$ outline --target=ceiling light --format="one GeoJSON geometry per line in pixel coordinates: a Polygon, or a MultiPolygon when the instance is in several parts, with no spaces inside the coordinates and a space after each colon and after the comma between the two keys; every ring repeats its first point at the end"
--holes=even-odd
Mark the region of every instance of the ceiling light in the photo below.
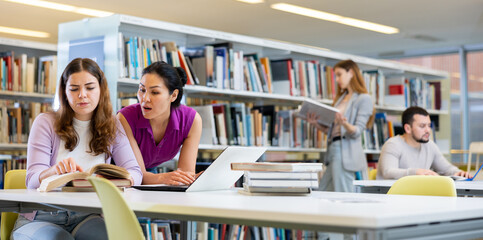
{"type": "Polygon", "coordinates": [[[49,33],[45,32],[35,31],[23,29],[6,27],[4,26],[0,26],[0,32],[5,33],[19,35],[32,37],[43,38],[47,38],[51,35],[49,33]]]}
{"type": "Polygon", "coordinates": [[[72,12],[85,15],[96,17],[104,17],[112,15],[114,13],[110,12],[92,9],[78,7],[70,5],[51,2],[47,1],[39,0],[6,0],[4,1],[18,3],[33,6],[47,8],[61,11],[72,12]]]}
{"type": "Polygon", "coordinates": [[[278,10],[296,14],[328,21],[334,22],[368,30],[374,31],[387,34],[392,34],[400,32],[397,28],[392,27],[370,22],[356,19],[342,16],[321,11],[289,4],[283,3],[278,3],[273,5],[272,3],[271,8],[278,10]]]}
{"type": "Polygon", "coordinates": [[[265,1],[263,0],[236,0],[238,1],[246,3],[255,4],[262,3],[265,1]]]}

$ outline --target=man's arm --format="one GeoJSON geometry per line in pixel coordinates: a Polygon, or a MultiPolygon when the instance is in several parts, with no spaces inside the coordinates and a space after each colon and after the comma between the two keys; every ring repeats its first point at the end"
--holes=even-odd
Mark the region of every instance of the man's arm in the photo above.
{"type": "MultiPolygon", "coordinates": [[[[409,172],[409,169],[405,169],[399,168],[399,162],[402,155],[402,149],[401,151],[402,146],[398,146],[397,142],[395,141],[388,140],[383,146],[382,148],[378,165],[380,175],[385,179],[398,179],[404,176],[411,175],[409,172]]],[[[398,137],[400,136],[395,136],[398,137]]]]}
{"type": "Polygon", "coordinates": [[[448,176],[455,175],[466,177],[470,177],[468,173],[464,171],[460,170],[460,169],[453,165],[446,159],[437,146],[434,142],[429,142],[430,146],[429,150],[434,152],[433,153],[434,159],[431,168],[433,169],[440,174],[448,176]]]}

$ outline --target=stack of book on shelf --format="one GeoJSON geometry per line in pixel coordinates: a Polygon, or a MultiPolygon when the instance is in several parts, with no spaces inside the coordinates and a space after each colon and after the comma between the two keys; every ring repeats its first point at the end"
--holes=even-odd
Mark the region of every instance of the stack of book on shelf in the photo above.
{"type": "Polygon", "coordinates": [[[270,194],[281,195],[304,194],[309,194],[314,189],[318,188],[318,172],[322,171],[322,163],[286,163],[264,162],[259,162],[257,163],[232,163],[231,168],[233,170],[240,170],[244,171],[244,179],[243,188],[239,193],[246,194],[270,194]]]}

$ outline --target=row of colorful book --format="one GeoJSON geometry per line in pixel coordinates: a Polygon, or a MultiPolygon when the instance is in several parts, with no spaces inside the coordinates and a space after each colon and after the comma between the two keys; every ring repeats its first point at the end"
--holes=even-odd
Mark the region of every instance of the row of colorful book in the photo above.
{"type": "Polygon", "coordinates": [[[386,78],[385,87],[380,89],[385,89],[385,93],[383,101],[380,105],[404,107],[406,108],[412,106],[419,106],[426,109],[438,110],[442,110],[441,87],[441,82],[428,82],[421,78],[392,77],[394,78],[386,78]]]}
{"type": "Polygon", "coordinates": [[[34,93],[53,94],[55,93],[57,78],[57,56],[30,57],[24,54],[15,55],[14,51],[8,51],[6,52],[0,52],[0,90],[9,91],[34,93]]]}
{"type": "Polygon", "coordinates": [[[203,127],[201,140],[201,144],[228,145],[257,146],[271,146],[301,148],[323,148],[325,144],[325,135],[303,119],[296,117],[296,110],[280,110],[275,106],[271,105],[265,106],[253,106],[243,103],[219,103],[217,104],[198,106],[193,106],[203,119],[203,127]]]}
{"type": "Polygon", "coordinates": [[[137,217],[146,240],[180,240],[179,226],[179,221],[174,221],[158,220],[145,217],[137,217]]]}
{"type": "MultiPolygon", "coordinates": [[[[376,113],[373,127],[364,131],[361,138],[364,149],[371,150],[380,150],[385,142],[390,138],[395,136],[404,134],[404,130],[401,121],[400,116],[396,115],[390,115],[384,112],[376,113]]],[[[433,141],[436,142],[436,121],[432,121],[431,126],[432,130],[431,135],[433,141]]]]}
{"type": "Polygon", "coordinates": [[[40,113],[49,111],[51,108],[50,104],[46,103],[40,103],[36,102],[26,103],[13,102],[8,100],[0,100],[0,123],[2,127],[0,130],[0,143],[27,143],[28,137],[33,121],[40,113]]]}
{"type": "Polygon", "coordinates": [[[120,78],[140,79],[143,68],[157,61],[164,61],[176,67],[182,67],[186,71],[188,79],[187,84],[192,84],[225,89],[283,94],[294,96],[303,96],[321,99],[331,99],[335,96],[336,86],[333,68],[315,60],[273,59],[254,53],[233,50],[232,43],[222,43],[193,47],[178,47],[175,42],[165,42],[155,39],[148,39],[136,36],[130,37],[125,37],[121,34],[119,38],[121,48],[119,51],[121,55],[120,66],[120,78]]]}
{"type": "MultiPolygon", "coordinates": [[[[282,59],[272,59],[256,54],[233,50],[233,43],[223,43],[194,47],[178,47],[175,42],[165,42],[155,39],[148,39],[140,37],[124,37],[120,35],[122,57],[120,64],[121,71],[120,76],[135,79],[139,79],[143,68],[156,61],[164,61],[174,66],[184,68],[187,73],[188,79],[187,84],[191,84],[226,89],[283,94],[293,96],[303,96],[315,99],[335,99],[337,88],[333,68],[316,60],[298,60],[290,58],[282,59]]],[[[429,109],[441,109],[441,87],[439,82],[428,82],[421,78],[408,78],[396,76],[386,76],[382,70],[367,70],[362,72],[366,87],[375,104],[381,106],[399,106],[403,107],[420,106],[429,109]]]]}
{"type": "Polygon", "coordinates": [[[313,231],[290,229],[267,227],[252,226],[233,224],[208,224],[208,232],[206,238],[202,232],[198,232],[197,239],[200,240],[266,240],[313,240],[317,239],[317,232],[313,231]]]}
{"type": "MultiPolygon", "coordinates": [[[[201,222],[192,222],[192,228],[194,240],[315,240],[317,236],[317,232],[313,231],[268,227],[252,226],[236,224],[224,224],[201,222]]],[[[180,240],[180,221],[172,221],[152,219],[144,217],[140,217],[138,218],[146,240],[180,240]]]]}

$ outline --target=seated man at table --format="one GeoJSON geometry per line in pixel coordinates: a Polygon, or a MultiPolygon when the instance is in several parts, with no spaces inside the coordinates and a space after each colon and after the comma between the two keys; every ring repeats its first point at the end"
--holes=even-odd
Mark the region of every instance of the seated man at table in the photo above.
{"type": "Polygon", "coordinates": [[[445,159],[435,143],[430,140],[431,127],[431,123],[429,115],[425,109],[418,107],[410,107],[402,113],[402,123],[405,134],[395,136],[386,141],[382,148],[378,165],[378,170],[376,179],[398,179],[405,176],[412,175],[444,175],[448,176],[452,175],[466,177],[470,177],[468,173],[460,170],[445,159]]]}

